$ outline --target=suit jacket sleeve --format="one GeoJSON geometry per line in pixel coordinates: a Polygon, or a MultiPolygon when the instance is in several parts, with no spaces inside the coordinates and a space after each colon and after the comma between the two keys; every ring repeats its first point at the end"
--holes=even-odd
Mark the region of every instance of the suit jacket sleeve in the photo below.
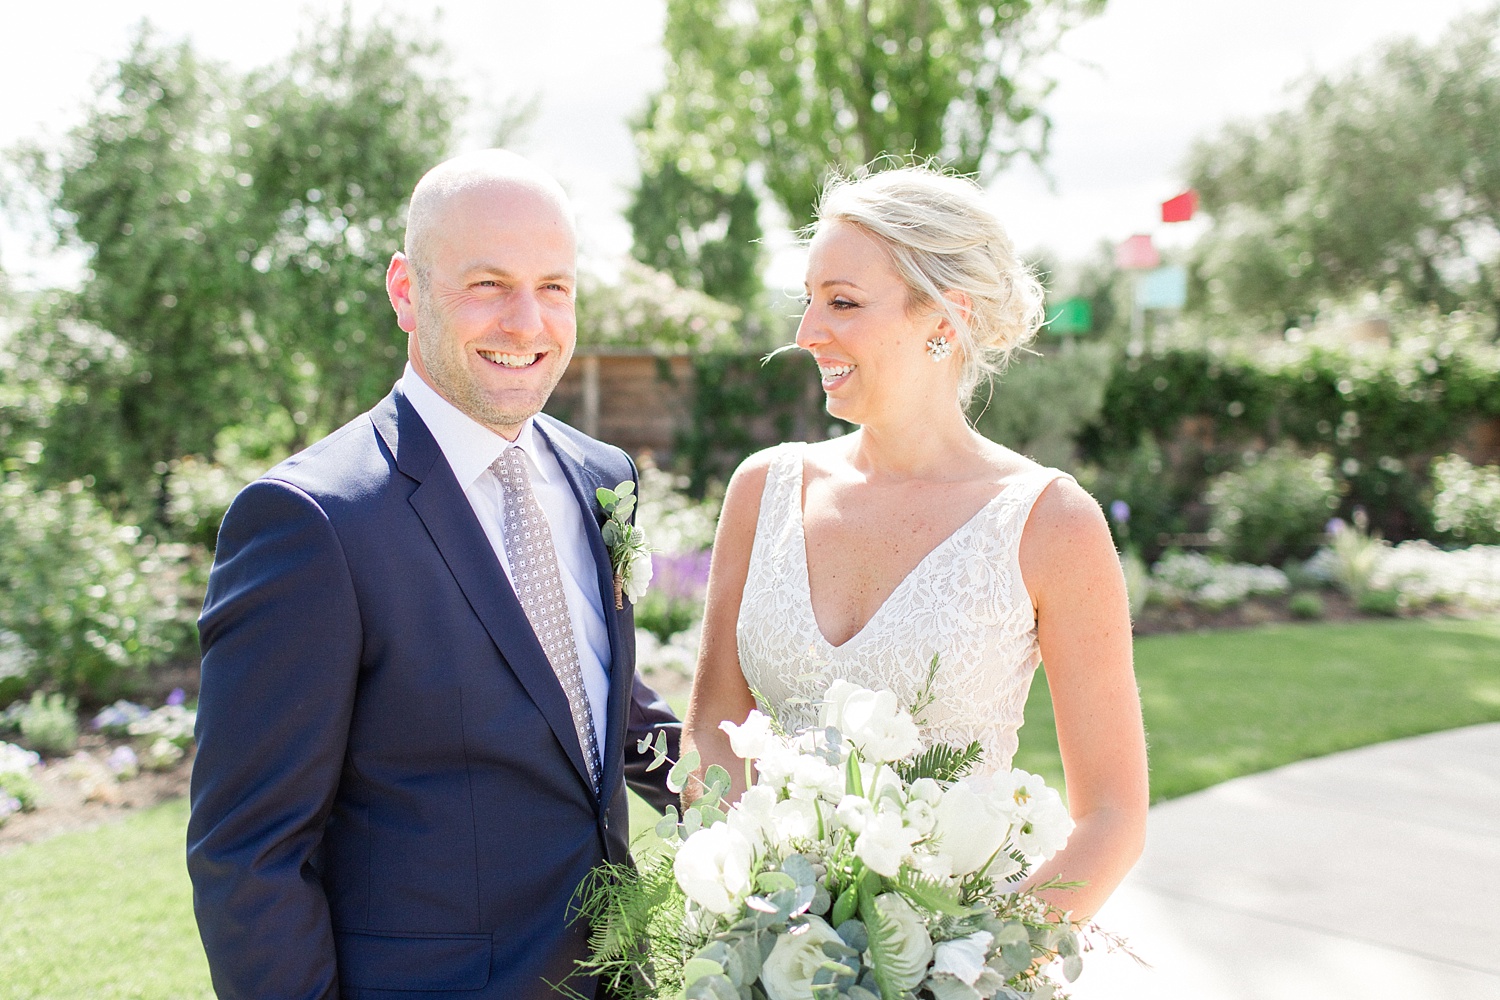
{"type": "Polygon", "coordinates": [[[665,764],[651,771],[646,771],[654,757],[650,749],[642,753],[636,748],[639,741],[660,732],[666,734],[669,756],[675,761],[679,757],[682,725],[666,702],[635,673],[633,683],[624,748],[624,771],[627,785],[658,811],[665,811],[666,806],[679,804],[681,795],[666,788],[666,777],[671,767],[665,764]]]}
{"type": "Polygon", "coordinates": [[[361,653],[362,631],[354,586],[337,536],[322,508],[309,495],[284,482],[262,480],[244,489],[224,519],[200,628],[203,662],[187,851],[195,909],[218,997],[334,998],[339,991],[329,907],[318,874],[318,850],[340,779],[361,653]]]}

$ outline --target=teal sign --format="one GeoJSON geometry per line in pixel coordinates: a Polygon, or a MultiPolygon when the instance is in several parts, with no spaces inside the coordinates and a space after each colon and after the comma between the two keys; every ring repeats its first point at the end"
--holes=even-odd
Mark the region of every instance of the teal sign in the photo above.
{"type": "Polygon", "coordinates": [[[1058,336],[1070,336],[1092,332],[1092,306],[1089,299],[1082,297],[1071,297],[1058,303],[1048,317],[1046,328],[1050,334],[1058,336]]]}

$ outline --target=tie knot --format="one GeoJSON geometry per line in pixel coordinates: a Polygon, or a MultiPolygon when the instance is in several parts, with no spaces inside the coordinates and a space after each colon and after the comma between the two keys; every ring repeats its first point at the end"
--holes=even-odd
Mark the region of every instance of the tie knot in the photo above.
{"type": "Polygon", "coordinates": [[[526,473],[523,451],[519,446],[514,446],[506,448],[492,464],[491,469],[507,486],[517,482],[517,476],[522,482],[529,478],[526,473]]]}

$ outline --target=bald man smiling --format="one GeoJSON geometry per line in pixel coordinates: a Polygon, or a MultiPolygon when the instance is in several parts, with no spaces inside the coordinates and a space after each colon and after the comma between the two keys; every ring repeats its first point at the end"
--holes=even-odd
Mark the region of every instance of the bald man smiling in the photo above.
{"type": "Polygon", "coordinates": [[[676,741],[677,720],[635,674],[633,608],[617,609],[595,490],[637,478],[629,456],[539,412],[571,360],[575,344],[576,238],[566,195],[551,178],[512,153],[493,150],[459,156],[430,170],[412,192],[404,251],[394,255],[385,281],[398,325],[408,336],[408,367],[389,395],[368,412],[245,488],[224,518],[200,627],[203,671],[187,850],[197,919],[220,998],[522,998],[554,996],[554,983],[593,996],[594,981],[572,977],[589,929],[569,920],[568,901],[591,868],[628,859],[627,781],[659,807],[675,798],[635,750],[637,739],[661,730],[676,741]]]}

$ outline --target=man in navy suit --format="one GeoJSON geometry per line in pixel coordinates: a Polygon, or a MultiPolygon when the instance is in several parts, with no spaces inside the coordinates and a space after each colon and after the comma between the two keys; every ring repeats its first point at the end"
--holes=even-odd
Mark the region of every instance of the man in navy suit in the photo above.
{"type": "MultiPolygon", "coordinates": [[[[638,737],[660,731],[675,737],[676,720],[634,673],[633,610],[617,610],[595,489],[636,478],[627,455],[539,413],[575,350],[575,235],[566,197],[554,181],[512,153],[489,151],[450,159],[423,178],[412,195],[405,251],[392,258],[386,287],[408,344],[409,365],[390,395],[368,412],[244,489],[224,519],[202,618],[203,673],[187,848],[196,915],[220,998],[522,998],[550,996],[585,954],[587,929],[569,919],[573,891],[597,864],[627,860],[626,780],[661,807],[674,798],[634,748],[638,737]]],[[[589,996],[595,982],[572,978],[567,987],[589,996]]]]}

